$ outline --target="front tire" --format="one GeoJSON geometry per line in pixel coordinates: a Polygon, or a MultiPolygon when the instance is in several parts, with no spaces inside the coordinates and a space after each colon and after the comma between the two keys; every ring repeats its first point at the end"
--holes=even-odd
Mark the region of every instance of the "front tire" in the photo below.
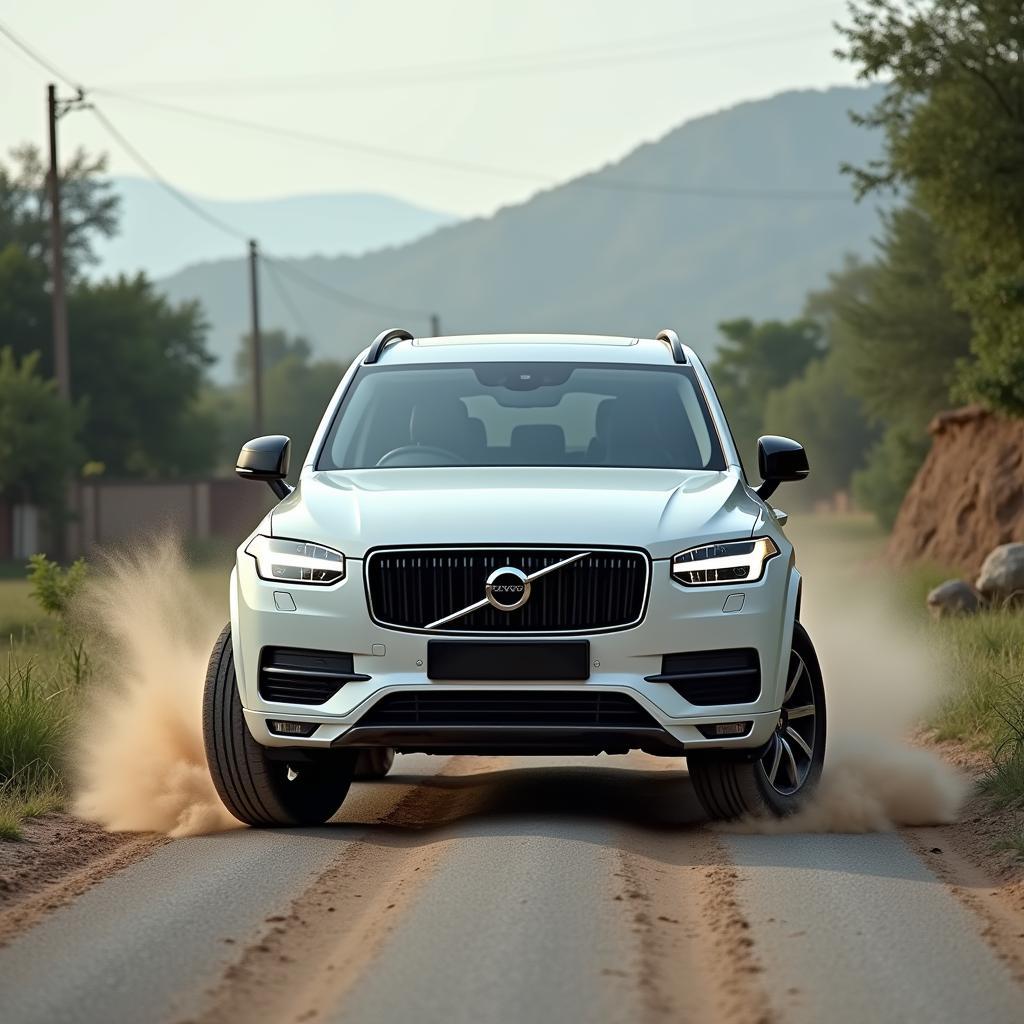
{"type": "Polygon", "coordinates": [[[203,711],[204,742],[210,773],[218,793],[229,812],[245,824],[261,827],[303,826],[323,824],[336,813],[348,792],[354,768],[354,756],[349,752],[334,753],[317,762],[297,761],[294,765],[268,756],[268,749],[253,739],[244,719],[234,671],[230,624],[220,634],[212,651],[205,684],[203,711]]]}
{"type": "Polygon", "coordinates": [[[779,724],[762,756],[757,760],[745,761],[723,754],[698,755],[688,761],[688,769],[699,799],[709,817],[715,820],[730,820],[742,817],[783,817],[794,813],[804,806],[818,784],[824,760],[826,733],[826,713],[824,689],[819,663],[809,636],[801,623],[795,622],[793,642],[779,724]]]}

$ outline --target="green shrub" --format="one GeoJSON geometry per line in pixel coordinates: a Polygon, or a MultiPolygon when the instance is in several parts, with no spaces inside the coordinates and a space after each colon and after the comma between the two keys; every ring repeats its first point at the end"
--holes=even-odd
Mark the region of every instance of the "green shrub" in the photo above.
{"type": "Polygon", "coordinates": [[[67,616],[71,602],[80,590],[88,573],[87,563],[81,558],[65,569],[42,554],[33,554],[29,560],[28,573],[32,596],[47,613],[63,619],[67,616]]]}

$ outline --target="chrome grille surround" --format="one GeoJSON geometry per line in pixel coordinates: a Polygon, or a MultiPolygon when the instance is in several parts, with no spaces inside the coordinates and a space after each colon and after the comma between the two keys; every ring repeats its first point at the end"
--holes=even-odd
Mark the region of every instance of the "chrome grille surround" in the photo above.
{"type": "Polygon", "coordinates": [[[575,547],[534,545],[470,545],[375,549],[366,556],[364,578],[369,615],[376,624],[392,629],[435,635],[578,635],[625,630],[640,624],[646,614],[651,578],[651,559],[645,550],[630,548],[606,548],[583,545],[575,547]],[[582,552],[587,556],[534,582],[530,600],[520,608],[507,613],[488,606],[432,630],[425,626],[484,597],[487,577],[494,569],[510,565],[530,572],[582,552]],[[396,592],[404,572],[406,590],[396,592]]]}

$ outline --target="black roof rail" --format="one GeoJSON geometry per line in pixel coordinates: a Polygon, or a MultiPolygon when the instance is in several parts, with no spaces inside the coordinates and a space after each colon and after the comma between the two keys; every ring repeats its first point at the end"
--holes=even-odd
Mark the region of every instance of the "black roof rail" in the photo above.
{"type": "Polygon", "coordinates": [[[364,365],[369,365],[377,363],[389,343],[396,340],[414,340],[413,334],[404,328],[393,328],[381,332],[374,340],[364,360],[364,365]]]}
{"type": "Polygon", "coordinates": [[[656,340],[666,342],[670,349],[675,363],[684,364],[688,362],[685,351],[676,332],[670,329],[665,329],[656,334],[656,340]]]}

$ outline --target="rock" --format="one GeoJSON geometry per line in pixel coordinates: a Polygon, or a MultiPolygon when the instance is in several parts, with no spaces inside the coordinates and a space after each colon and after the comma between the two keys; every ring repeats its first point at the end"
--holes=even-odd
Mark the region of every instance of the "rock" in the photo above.
{"type": "Polygon", "coordinates": [[[979,610],[982,600],[977,590],[964,580],[952,579],[944,582],[932,590],[927,596],[927,607],[935,619],[958,614],[973,614],[979,610]]]}
{"type": "Polygon", "coordinates": [[[1004,602],[1012,598],[1024,598],[1024,543],[1007,543],[994,548],[984,560],[976,584],[977,588],[985,598],[998,602],[1004,602]]]}

